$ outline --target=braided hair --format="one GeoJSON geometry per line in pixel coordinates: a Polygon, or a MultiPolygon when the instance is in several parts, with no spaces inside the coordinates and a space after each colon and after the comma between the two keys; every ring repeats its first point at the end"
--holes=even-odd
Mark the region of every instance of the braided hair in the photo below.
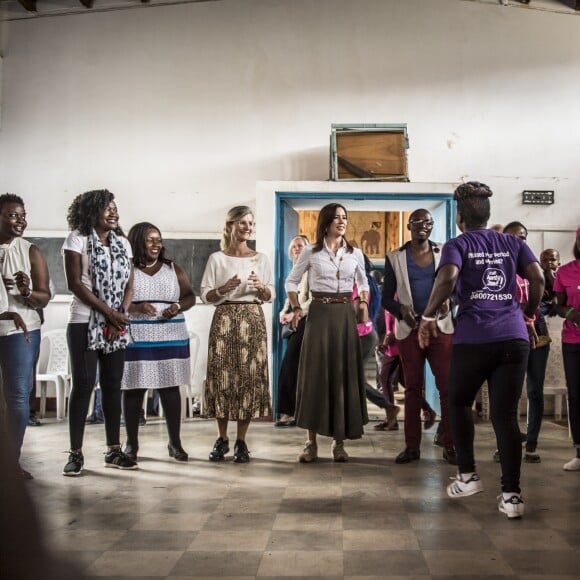
{"type": "Polygon", "coordinates": [[[490,217],[490,203],[489,199],[493,194],[492,190],[486,184],[476,181],[471,181],[466,183],[459,185],[454,192],[454,199],[457,203],[457,210],[466,226],[471,229],[486,227],[488,221],[490,217]]]}

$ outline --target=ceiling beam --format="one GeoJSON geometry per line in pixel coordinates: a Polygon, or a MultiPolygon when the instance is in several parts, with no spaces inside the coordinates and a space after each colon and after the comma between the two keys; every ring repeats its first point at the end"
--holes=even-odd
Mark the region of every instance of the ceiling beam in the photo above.
{"type": "Polygon", "coordinates": [[[19,4],[23,6],[27,11],[33,12],[37,12],[36,1],[37,0],[18,0],[19,4]]]}

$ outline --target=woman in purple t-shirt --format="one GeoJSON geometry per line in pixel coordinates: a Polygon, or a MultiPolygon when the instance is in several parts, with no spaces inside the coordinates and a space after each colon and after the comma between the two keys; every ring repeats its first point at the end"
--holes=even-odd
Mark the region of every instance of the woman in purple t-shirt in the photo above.
{"type": "Polygon", "coordinates": [[[502,470],[502,493],[498,497],[498,509],[510,518],[522,517],[524,509],[520,486],[520,471],[522,451],[518,421],[518,404],[525,375],[530,344],[534,347],[537,338],[534,328],[535,314],[543,291],[544,281],[540,266],[528,246],[516,236],[507,236],[487,228],[492,192],[487,185],[477,182],[469,182],[458,186],[454,195],[457,205],[456,223],[463,234],[445,244],[433,289],[419,328],[419,342],[422,347],[428,345],[431,336],[436,336],[438,310],[455,289],[458,304],[457,321],[453,343],[450,380],[448,389],[451,426],[458,459],[458,476],[447,488],[447,494],[453,498],[469,496],[482,491],[483,487],[475,468],[473,441],[474,436],[472,406],[478,391],[484,382],[488,383],[492,422],[496,435],[502,470]],[[522,316],[516,293],[516,273],[530,281],[529,298],[522,316]]]}
{"type": "Polygon", "coordinates": [[[563,469],[567,471],[580,471],[580,227],[576,232],[576,239],[573,251],[574,260],[560,267],[557,272],[553,287],[557,303],[556,310],[557,314],[565,319],[562,331],[562,349],[564,368],[568,393],[570,427],[576,453],[576,457],[564,465],[563,469]]]}

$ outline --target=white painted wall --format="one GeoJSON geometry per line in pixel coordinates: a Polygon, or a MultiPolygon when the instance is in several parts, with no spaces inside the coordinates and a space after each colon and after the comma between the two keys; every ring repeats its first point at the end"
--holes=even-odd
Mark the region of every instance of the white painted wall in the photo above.
{"type": "MultiPolygon", "coordinates": [[[[488,182],[494,190],[492,222],[523,221],[539,236],[549,228],[575,229],[580,221],[577,190],[580,180],[578,95],[580,91],[580,17],[459,0],[227,0],[223,1],[10,22],[4,26],[0,137],[0,190],[20,193],[27,203],[30,234],[45,232],[64,233],[66,208],[76,193],[105,186],[116,193],[124,228],[139,220],[152,220],[166,233],[218,234],[226,209],[237,203],[256,205],[257,180],[325,180],[328,175],[328,147],[331,122],[407,123],[411,146],[409,153],[410,178],[418,182],[456,182],[469,177],[488,182]],[[555,189],[557,202],[553,207],[521,206],[522,189],[555,189]]],[[[62,326],[62,304],[48,311],[48,326],[62,326]]],[[[271,217],[256,215],[258,224],[271,217]]],[[[556,233],[549,239],[568,240],[556,233]]]]}
{"type": "Polygon", "coordinates": [[[496,190],[493,221],[518,218],[531,225],[578,224],[578,213],[569,208],[579,181],[577,96],[580,92],[580,17],[456,0],[228,0],[213,2],[10,22],[5,39],[2,125],[0,135],[0,191],[16,191],[26,197],[32,230],[63,230],[65,209],[76,192],[105,185],[117,193],[124,225],[144,218],[159,222],[164,231],[219,232],[224,211],[234,203],[253,202],[256,180],[326,179],[328,175],[328,137],[332,122],[407,122],[410,136],[410,174],[413,181],[455,182],[466,176],[488,181],[496,190]],[[522,188],[555,188],[558,202],[554,208],[521,207],[522,188]]]}

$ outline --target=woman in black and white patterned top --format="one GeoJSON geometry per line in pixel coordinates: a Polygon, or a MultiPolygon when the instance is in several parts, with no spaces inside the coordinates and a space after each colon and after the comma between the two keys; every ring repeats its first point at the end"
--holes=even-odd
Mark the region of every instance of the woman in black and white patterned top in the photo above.
{"type": "Polygon", "coordinates": [[[81,474],[85,462],[82,450],[85,422],[92,391],[95,385],[98,365],[107,443],[105,466],[120,469],[137,469],[137,464],[123,453],[120,446],[121,386],[124,365],[129,319],[126,313],[131,302],[132,284],[131,247],[120,228],[118,213],[113,194],[107,190],[93,190],[77,196],[69,208],[67,218],[71,232],[63,244],[64,264],[68,287],[73,294],[67,330],[67,337],[71,359],[72,385],[69,407],[70,454],[62,475],[76,476],[81,474]]]}

